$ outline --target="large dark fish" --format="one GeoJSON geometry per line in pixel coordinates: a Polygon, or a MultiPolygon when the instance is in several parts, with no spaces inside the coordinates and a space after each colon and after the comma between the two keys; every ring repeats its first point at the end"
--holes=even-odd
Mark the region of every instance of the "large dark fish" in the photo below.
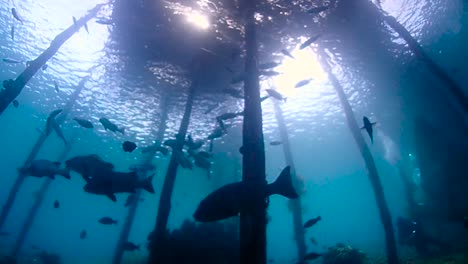
{"type": "Polygon", "coordinates": [[[307,47],[319,39],[321,35],[319,34],[315,36],[310,38],[307,40],[302,44],[301,44],[300,48],[301,50],[307,47]]]}
{"type": "Polygon", "coordinates": [[[317,216],[319,217],[313,218],[309,220],[304,224],[304,228],[308,228],[313,226],[319,221],[322,219],[321,216],[317,216]]]}
{"type": "Polygon", "coordinates": [[[266,89],[266,91],[269,95],[270,96],[276,99],[281,101],[285,101],[286,103],[287,98],[285,97],[281,94],[280,93],[273,89],[266,89]]]}
{"type": "Polygon", "coordinates": [[[103,161],[99,156],[95,155],[89,155],[85,156],[77,156],[66,161],[66,167],[82,175],[85,181],[89,181],[93,177],[97,175],[105,174],[114,169],[114,165],[108,162],[103,161]]]}
{"type": "Polygon", "coordinates": [[[206,158],[200,155],[195,154],[197,155],[194,156],[195,164],[196,166],[203,169],[208,170],[211,168],[211,162],[206,158]]]}
{"type": "Polygon", "coordinates": [[[263,188],[259,188],[256,184],[254,185],[244,182],[239,182],[226,185],[213,192],[203,199],[193,215],[196,221],[203,222],[217,221],[238,215],[243,210],[248,209],[257,192],[261,192],[262,196],[267,197],[274,194],[279,194],[290,199],[299,198],[292,184],[290,170],[290,166],[287,166],[281,173],[275,182],[269,184],[265,184],[263,188]]]}
{"type": "Polygon", "coordinates": [[[187,157],[182,150],[174,150],[173,155],[174,155],[177,162],[180,166],[184,168],[193,169],[193,165],[192,163],[187,157]]]}
{"type": "Polygon", "coordinates": [[[137,172],[130,172],[128,173],[122,172],[106,171],[108,172],[103,172],[98,175],[92,176],[90,180],[89,179],[84,187],[85,191],[92,194],[102,195],[106,196],[115,202],[116,198],[115,193],[134,193],[136,188],[140,188],[145,190],[151,193],[154,193],[154,189],[152,183],[153,175],[143,180],[139,180],[137,172]]]}
{"type": "Polygon", "coordinates": [[[24,22],[20,17],[16,9],[17,8],[11,8],[11,12],[15,19],[22,23],[23,24],[24,22]]]}
{"type": "Polygon", "coordinates": [[[104,225],[110,225],[114,224],[117,225],[118,221],[113,219],[109,217],[103,217],[99,219],[98,222],[104,225]]]}
{"type": "Polygon", "coordinates": [[[91,129],[95,127],[93,125],[90,121],[83,119],[77,118],[73,118],[74,122],[75,121],[81,126],[85,128],[91,129]]]}
{"type": "Polygon", "coordinates": [[[46,160],[40,159],[37,160],[33,160],[29,166],[24,168],[19,169],[20,172],[25,174],[25,175],[37,177],[48,177],[52,179],[55,179],[55,175],[60,175],[68,179],[70,179],[70,174],[68,169],[60,169],[61,162],[54,162],[46,160]]]}
{"type": "Polygon", "coordinates": [[[368,117],[364,116],[363,119],[364,126],[362,127],[361,128],[361,129],[365,129],[368,134],[370,138],[372,143],[374,142],[373,139],[373,125],[377,124],[376,123],[376,122],[371,123],[368,117]]]}
{"type": "Polygon", "coordinates": [[[238,114],[240,113],[236,113],[228,112],[230,113],[225,113],[220,115],[215,118],[218,120],[226,120],[235,118],[240,115],[238,114]]]}
{"type": "Polygon", "coordinates": [[[226,134],[225,128],[224,130],[222,127],[217,127],[208,137],[209,141],[210,140],[214,139],[219,138],[226,134]]]}
{"type": "Polygon", "coordinates": [[[129,152],[130,153],[134,151],[137,147],[137,146],[134,142],[126,141],[122,144],[122,147],[125,152],[129,152]]]}
{"type": "Polygon", "coordinates": [[[99,120],[102,125],[104,126],[105,130],[109,130],[113,132],[119,132],[123,134],[124,134],[124,128],[120,128],[116,125],[106,118],[100,118],[99,120]]]}
{"type": "Polygon", "coordinates": [[[329,10],[329,6],[322,6],[320,7],[315,7],[308,10],[307,13],[312,14],[314,14],[322,12],[327,10],[328,8],[329,10]]]}
{"type": "Polygon", "coordinates": [[[52,130],[54,130],[58,136],[62,139],[66,146],[67,144],[67,142],[61,130],[59,125],[56,121],[56,116],[62,112],[62,109],[58,109],[53,111],[49,114],[46,125],[46,132],[45,130],[46,135],[49,135],[50,134],[52,130]]]}

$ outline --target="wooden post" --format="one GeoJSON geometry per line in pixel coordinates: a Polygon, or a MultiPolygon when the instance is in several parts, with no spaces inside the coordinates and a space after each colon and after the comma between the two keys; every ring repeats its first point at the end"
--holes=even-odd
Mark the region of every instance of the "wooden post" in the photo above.
{"type": "MultiPolygon", "coordinates": [[[[286,165],[290,165],[293,176],[293,185],[296,187],[300,185],[298,181],[297,175],[295,169],[288,133],[284,118],[281,107],[277,101],[274,101],[274,105],[275,113],[277,121],[284,153],[286,165]]],[[[301,260],[305,257],[307,248],[306,248],[304,232],[303,223],[302,212],[301,199],[299,198],[297,199],[293,199],[288,202],[291,203],[291,209],[293,217],[293,221],[295,238],[297,246],[298,254],[298,259],[301,260]]]]}
{"type": "Polygon", "coordinates": [[[446,84],[453,96],[463,109],[465,114],[468,112],[468,98],[464,93],[462,88],[439,66],[429,57],[419,44],[416,39],[413,38],[408,30],[393,17],[389,16],[379,13],[379,14],[386,23],[405,40],[409,47],[416,56],[423,61],[430,71],[446,84]]]}
{"type": "Polygon", "coordinates": [[[183,117],[178,133],[176,137],[177,141],[176,145],[173,150],[161,193],[155,227],[151,241],[151,249],[148,263],[153,264],[161,263],[162,254],[165,254],[157,248],[162,248],[167,238],[167,224],[171,208],[171,200],[178,167],[175,151],[181,151],[184,144],[189,124],[194,98],[196,86],[197,86],[196,81],[189,87],[188,96],[183,117]]]}
{"type": "Polygon", "coordinates": [[[378,173],[373,157],[365,141],[361,131],[355,119],[351,106],[341,85],[336,77],[333,73],[331,68],[326,59],[325,51],[319,47],[318,52],[320,62],[322,67],[328,75],[328,77],[337,93],[343,108],[349,128],[365,162],[368,172],[369,179],[373,188],[381,220],[385,233],[387,257],[388,264],[398,264],[398,259],[396,243],[390,211],[386,202],[382,185],[378,173]]]}
{"type": "MultiPolygon", "coordinates": [[[[258,48],[254,15],[256,7],[256,1],[252,0],[244,0],[241,11],[245,16],[245,38],[246,56],[245,69],[246,77],[244,81],[244,111],[243,134],[243,170],[242,181],[254,188],[262,189],[266,183],[265,164],[264,140],[262,128],[262,113],[258,72],[257,64],[258,60],[258,48]]],[[[240,259],[242,264],[266,264],[266,214],[267,202],[262,192],[254,192],[255,197],[252,197],[248,209],[242,210],[240,214],[240,259]]]]}
{"type": "MultiPolygon", "coordinates": [[[[16,196],[19,191],[26,176],[26,175],[20,172],[14,184],[9,193],[7,200],[2,209],[0,216],[0,230],[1,230],[16,198],[16,196]]],[[[80,82],[77,88],[71,96],[65,107],[63,113],[57,119],[58,124],[62,123],[65,117],[77,99],[79,94],[82,90],[85,83],[89,78],[85,76],[80,82]]],[[[23,167],[28,167],[35,158],[48,136],[46,133],[42,133],[31,151],[24,164],[23,167]]]]}
{"type": "MultiPolygon", "coordinates": [[[[20,252],[20,251],[32,225],[33,225],[36,215],[43,202],[50,185],[54,181],[50,178],[47,178],[43,183],[39,191],[35,201],[33,205],[29,211],[25,222],[21,228],[19,235],[14,245],[11,256],[14,258],[16,258],[20,252]]],[[[65,146],[65,148],[57,161],[63,162],[66,157],[70,151],[73,142],[75,138],[74,136],[71,141],[65,146]]]]}
{"type": "Polygon", "coordinates": [[[11,79],[3,81],[3,85],[4,89],[0,89],[0,116],[12,101],[18,96],[29,81],[42,66],[46,64],[49,59],[54,56],[61,46],[75,33],[91,19],[95,17],[104,4],[98,4],[83,17],[79,19],[72,25],[55,37],[48,48],[37,58],[31,62],[29,66],[14,80],[11,79]]]}
{"type": "MultiPolygon", "coordinates": [[[[124,243],[128,241],[129,234],[134,220],[140,197],[142,193],[141,190],[137,190],[135,196],[135,203],[131,204],[126,218],[120,234],[119,240],[116,247],[113,258],[112,264],[121,264],[124,251],[124,243]]],[[[161,114],[159,126],[158,131],[156,138],[156,144],[161,144],[164,138],[164,134],[166,130],[166,124],[168,117],[168,100],[167,96],[163,96],[160,106],[161,110],[161,114]]],[[[151,164],[156,151],[152,149],[146,156],[145,164],[151,164]]]]}

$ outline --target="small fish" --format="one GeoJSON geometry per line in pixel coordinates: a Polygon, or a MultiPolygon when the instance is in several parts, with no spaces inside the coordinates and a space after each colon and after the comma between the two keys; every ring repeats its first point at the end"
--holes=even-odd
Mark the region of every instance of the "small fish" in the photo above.
{"type": "Polygon", "coordinates": [[[319,34],[315,36],[310,38],[307,40],[302,44],[301,43],[300,50],[301,50],[307,47],[319,39],[321,35],[319,34]]]}
{"type": "Polygon", "coordinates": [[[57,81],[54,80],[54,87],[56,92],[59,93],[59,86],[57,82],[57,81]]]}
{"type": "Polygon", "coordinates": [[[282,49],[281,52],[282,53],[287,56],[293,59],[295,59],[295,58],[290,52],[285,49],[282,49]]]}
{"type": "Polygon", "coordinates": [[[312,14],[314,14],[322,12],[327,10],[328,8],[329,10],[329,6],[322,6],[320,7],[315,7],[308,10],[307,13],[312,14]]]}
{"type": "Polygon", "coordinates": [[[272,146],[277,146],[282,144],[282,142],[280,141],[271,141],[270,144],[272,146]]]}
{"type": "Polygon", "coordinates": [[[263,71],[259,73],[261,74],[259,75],[270,77],[272,77],[280,75],[280,73],[275,71],[263,71]]]}
{"type": "Polygon", "coordinates": [[[131,242],[126,242],[123,246],[124,251],[131,251],[140,250],[140,245],[138,245],[138,246],[131,242]]]}
{"type": "Polygon", "coordinates": [[[220,220],[239,215],[237,214],[249,207],[252,197],[256,197],[254,192],[260,192],[266,198],[274,194],[278,194],[286,197],[290,199],[295,199],[299,197],[292,184],[290,170],[290,166],[287,166],[281,173],[275,182],[267,184],[260,188],[249,188],[249,186],[243,182],[238,182],[225,185],[210,194],[201,201],[193,216],[196,221],[201,222],[208,222],[220,220]]]}
{"type": "Polygon", "coordinates": [[[92,129],[94,128],[93,124],[89,121],[84,119],[77,118],[73,118],[74,122],[75,121],[81,126],[85,128],[92,129]]]}
{"type": "Polygon", "coordinates": [[[45,63],[42,67],[42,70],[45,71],[48,67],[47,63],[46,65],[45,63]]]}
{"type": "Polygon", "coordinates": [[[315,253],[314,252],[306,254],[306,257],[305,255],[304,260],[314,260],[322,256],[321,254],[315,253]]]}
{"type": "Polygon", "coordinates": [[[15,98],[15,101],[14,99],[12,103],[15,108],[18,108],[19,107],[19,103],[15,98]]]}
{"type": "Polygon", "coordinates": [[[134,142],[126,141],[122,144],[122,146],[124,151],[127,152],[131,153],[132,152],[137,148],[137,146],[134,142]]]}
{"type": "Polygon", "coordinates": [[[23,24],[24,22],[20,17],[18,14],[17,10],[15,9],[17,8],[11,8],[11,12],[16,20],[17,20],[23,24]]]}
{"type": "Polygon", "coordinates": [[[286,102],[287,98],[285,97],[281,94],[275,90],[273,89],[266,89],[266,92],[272,97],[278,100],[281,100],[286,102]]]}
{"type": "Polygon", "coordinates": [[[216,117],[217,120],[226,120],[235,118],[235,117],[239,116],[239,113],[233,113],[229,112],[231,113],[225,113],[216,117]]]}
{"type": "Polygon", "coordinates": [[[15,59],[7,58],[3,58],[2,60],[4,61],[2,62],[14,64],[22,63],[23,62],[15,59]]]}
{"type": "Polygon", "coordinates": [[[105,18],[97,18],[95,22],[99,24],[106,25],[111,25],[113,24],[112,20],[105,18]]]}
{"type": "Polygon", "coordinates": [[[15,34],[15,27],[13,26],[11,26],[11,32],[10,30],[11,39],[14,40],[15,34]]]}
{"type": "Polygon", "coordinates": [[[82,239],[82,240],[86,238],[87,237],[87,233],[86,230],[82,230],[80,233],[80,239],[82,239]]]}
{"type": "Polygon", "coordinates": [[[311,79],[304,79],[306,80],[302,80],[297,83],[296,82],[295,88],[299,88],[304,86],[308,84],[313,80],[311,79]]]}
{"type": "Polygon", "coordinates": [[[102,125],[104,126],[105,130],[109,130],[113,132],[119,132],[123,134],[124,134],[124,128],[120,128],[116,125],[106,118],[100,118],[99,120],[102,125]]]}
{"type": "Polygon", "coordinates": [[[196,150],[203,146],[205,141],[201,140],[194,141],[191,135],[190,134],[187,136],[188,140],[184,143],[189,147],[190,150],[196,150]]]}
{"type": "Polygon", "coordinates": [[[364,126],[360,128],[362,129],[365,129],[369,136],[371,140],[371,141],[373,145],[373,126],[377,123],[375,122],[370,122],[369,118],[365,116],[364,115],[363,120],[364,126]]]}
{"type": "Polygon", "coordinates": [[[107,217],[103,217],[97,221],[102,224],[107,225],[117,224],[119,222],[116,220],[111,219],[113,218],[107,217]]]}
{"type": "Polygon", "coordinates": [[[317,216],[319,217],[313,218],[309,220],[304,224],[304,228],[308,228],[313,226],[318,222],[323,219],[321,217],[321,216],[317,216]]]}
{"type": "Polygon", "coordinates": [[[276,62],[268,62],[266,63],[265,63],[258,65],[258,69],[263,70],[274,68],[280,65],[280,63],[276,62]]]}
{"type": "Polygon", "coordinates": [[[218,107],[219,105],[220,104],[216,104],[212,106],[207,109],[204,113],[204,114],[208,114],[218,107]]]}
{"type": "Polygon", "coordinates": [[[58,209],[60,206],[60,204],[58,200],[55,200],[53,207],[56,209],[58,209]]]}

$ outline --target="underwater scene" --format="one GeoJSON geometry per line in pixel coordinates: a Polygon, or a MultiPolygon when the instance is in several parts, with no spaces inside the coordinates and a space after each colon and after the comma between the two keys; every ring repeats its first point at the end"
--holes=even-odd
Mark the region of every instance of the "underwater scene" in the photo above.
{"type": "Polygon", "coordinates": [[[249,264],[455,264],[468,263],[468,87],[464,78],[468,71],[468,0],[59,0],[0,0],[0,264],[158,263],[249,264]]]}

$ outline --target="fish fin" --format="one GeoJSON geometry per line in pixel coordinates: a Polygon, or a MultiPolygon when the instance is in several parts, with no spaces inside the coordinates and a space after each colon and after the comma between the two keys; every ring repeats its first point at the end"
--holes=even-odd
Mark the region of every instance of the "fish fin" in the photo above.
{"type": "Polygon", "coordinates": [[[279,176],[276,180],[276,181],[271,184],[268,185],[268,195],[277,194],[284,196],[290,199],[295,199],[299,197],[293,186],[291,177],[290,166],[286,166],[283,170],[279,176]]]}
{"type": "Polygon", "coordinates": [[[65,145],[67,145],[68,144],[61,130],[59,125],[54,120],[53,127],[57,135],[64,141],[65,145]]]}
{"type": "Polygon", "coordinates": [[[373,126],[377,124],[377,122],[372,122],[371,125],[373,126]]]}
{"type": "Polygon", "coordinates": [[[363,130],[365,129],[365,126],[364,126],[359,129],[363,130]]]}
{"type": "Polygon", "coordinates": [[[105,195],[107,196],[107,197],[113,201],[116,202],[116,198],[115,194],[111,193],[105,195]]]}
{"type": "Polygon", "coordinates": [[[152,180],[154,176],[154,174],[140,182],[139,186],[147,191],[151,193],[155,193],[155,192],[154,188],[152,184],[152,180]]]}
{"type": "Polygon", "coordinates": [[[58,174],[66,178],[67,179],[71,179],[70,172],[70,170],[68,169],[62,169],[58,171],[57,170],[57,174],[58,174]]]}

